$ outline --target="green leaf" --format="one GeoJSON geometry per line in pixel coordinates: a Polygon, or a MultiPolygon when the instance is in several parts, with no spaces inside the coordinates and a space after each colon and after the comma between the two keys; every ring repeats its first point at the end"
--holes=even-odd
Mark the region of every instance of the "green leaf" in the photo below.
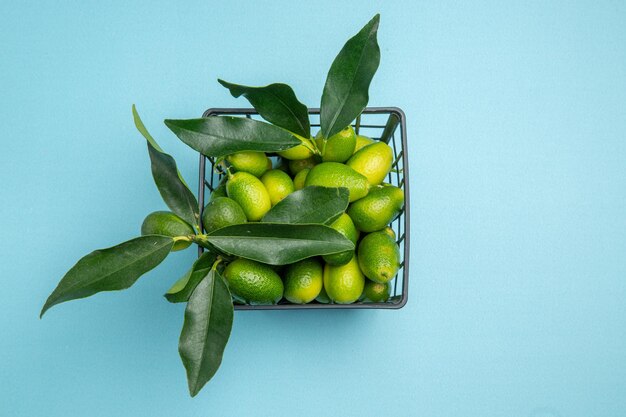
{"type": "Polygon", "coordinates": [[[242,151],[276,152],[285,150],[301,144],[301,140],[285,130],[267,123],[246,118],[227,116],[210,116],[205,118],[184,120],[165,120],[165,124],[177,135],[179,139],[195,150],[207,156],[220,157],[242,151]]]}
{"type": "Polygon", "coordinates": [[[55,305],[70,300],[84,298],[102,291],[112,291],[126,289],[133,285],[140,276],[154,268],[164,260],[170,251],[174,243],[174,239],[166,236],[152,235],[147,235],[130,240],[110,248],[97,250],[80,259],[63,277],[56,288],[48,298],[42,309],[40,317],[50,308],[55,305]]]}
{"type": "Polygon", "coordinates": [[[195,261],[191,269],[170,288],[165,295],[165,298],[172,303],[186,302],[199,282],[206,276],[211,269],[217,258],[217,253],[210,250],[207,250],[195,261]]]}
{"type": "Polygon", "coordinates": [[[190,297],[185,312],[184,322],[179,342],[179,352],[184,366],[186,370],[190,395],[194,397],[213,376],[221,364],[223,353],[231,331],[233,319],[233,305],[230,293],[224,280],[216,270],[212,269],[196,287],[190,297]]]}
{"type": "Polygon", "coordinates": [[[290,194],[269,210],[263,218],[262,222],[301,224],[330,224],[335,220],[345,211],[348,206],[349,200],[349,190],[343,187],[339,188],[335,188],[316,186],[308,186],[290,194]]]}
{"type": "Polygon", "coordinates": [[[290,86],[286,84],[278,83],[271,84],[263,87],[251,87],[230,83],[218,78],[218,82],[230,90],[233,97],[237,98],[243,95],[264,119],[275,125],[300,135],[307,138],[310,137],[310,125],[307,106],[299,102],[294,92],[290,86]]]}
{"type": "Polygon", "coordinates": [[[226,253],[273,265],[280,265],[289,264],[312,256],[330,254],[354,249],[354,244],[339,232],[325,225],[309,224],[253,223],[245,223],[221,228],[206,236],[207,241],[226,253]]]}
{"type": "Polygon", "coordinates": [[[350,124],[363,110],[367,105],[369,99],[368,94],[369,85],[378,67],[380,60],[380,50],[376,39],[380,16],[377,14],[362,30],[347,42],[337,56],[332,64],[328,74],[322,97],[320,119],[322,133],[324,137],[328,138],[337,133],[350,124]]]}
{"type": "Polygon", "coordinates": [[[199,220],[199,208],[198,203],[194,195],[190,190],[177,168],[174,158],[164,152],[147,130],[139,116],[134,105],[132,109],[135,125],[138,130],[146,139],[151,163],[152,174],[156,185],[163,199],[172,212],[176,214],[192,226],[197,225],[199,220]]]}

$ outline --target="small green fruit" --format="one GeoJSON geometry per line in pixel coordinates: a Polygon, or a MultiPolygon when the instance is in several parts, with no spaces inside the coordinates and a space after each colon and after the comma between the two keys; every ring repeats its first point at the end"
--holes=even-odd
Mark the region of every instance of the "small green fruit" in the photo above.
{"type": "Polygon", "coordinates": [[[382,283],[387,283],[395,277],[400,266],[400,254],[398,246],[393,238],[383,231],[378,231],[367,235],[362,239],[358,247],[358,259],[360,268],[367,278],[375,282],[382,283]]]}
{"type": "Polygon", "coordinates": [[[308,258],[288,266],[285,274],[284,287],[284,297],[289,301],[296,304],[305,304],[311,302],[319,295],[323,285],[323,268],[321,263],[314,258],[308,258]]]}
{"type": "Polygon", "coordinates": [[[351,168],[343,164],[335,162],[324,162],[312,168],[307,175],[305,182],[305,186],[314,185],[329,187],[345,187],[349,189],[350,196],[348,201],[352,202],[357,200],[366,196],[370,187],[366,177],[358,173],[351,168]]]}
{"type": "Polygon", "coordinates": [[[393,151],[390,146],[383,142],[377,142],[364,147],[354,154],[345,164],[350,167],[367,178],[371,186],[379,185],[384,179],[390,171],[393,163],[393,151]]]}
{"type": "Polygon", "coordinates": [[[227,197],[218,197],[211,200],[205,207],[202,214],[203,226],[206,232],[209,233],[220,228],[231,225],[245,223],[247,219],[243,210],[239,204],[233,200],[227,197]]]}
{"type": "Polygon", "coordinates": [[[283,283],[279,276],[270,266],[254,261],[246,259],[237,259],[228,264],[224,270],[223,275],[227,282],[230,290],[234,297],[246,303],[255,305],[262,304],[276,304],[283,297],[283,283]]]}
{"type": "Polygon", "coordinates": [[[226,156],[226,160],[234,167],[237,172],[247,172],[259,178],[268,168],[268,160],[271,162],[263,152],[245,151],[226,156]]]}
{"type": "Polygon", "coordinates": [[[261,177],[261,181],[265,187],[270,197],[271,204],[272,206],[276,204],[288,195],[294,191],[294,184],[291,178],[283,171],[276,169],[268,171],[261,177]]]}
{"type": "Polygon", "coordinates": [[[371,232],[383,229],[396,217],[402,208],[404,203],[404,194],[402,190],[394,186],[379,186],[371,189],[368,195],[360,200],[351,204],[347,211],[348,214],[352,219],[357,229],[363,232],[371,232]]]}
{"type": "Polygon", "coordinates": [[[323,162],[345,162],[353,155],[356,144],[356,135],[354,130],[350,125],[339,132],[327,139],[322,136],[321,131],[317,134],[315,139],[317,147],[322,154],[322,158],[323,162]]]}
{"type": "MultiPolygon", "coordinates": [[[[175,237],[195,235],[194,229],[184,220],[172,212],[164,211],[158,211],[149,214],[144,220],[141,227],[141,235],[158,235],[175,237]]],[[[191,245],[191,241],[176,241],[172,247],[172,251],[177,251],[185,249],[191,245]]]]}
{"type": "Polygon", "coordinates": [[[359,267],[357,256],[354,256],[347,264],[339,266],[333,266],[326,264],[324,270],[324,287],[329,298],[336,303],[341,304],[349,304],[355,302],[361,296],[364,286],[365,280],[364,276],[359,267]]]}
{"type": "Polygon", "coordinates": [[[244,212],[248,221],[259,221],[267,212],[271,207],[271,203],[269,194],[262,182],[256,177],[251,174],[244,172],[238,172],[229,177],[226,187],[228,197],[234,200],[240,205],[244,212]]]}
{"type": "MultiPolygon", "coordinates": [[[[356,245],[359,235],[359,233],[350,217],[345,212],[329,226],[336,230],[337,230],[356,245]]],[[[324,261],[329,264],[334,266],[343,265],[349,262],[352,258],[354,254],[354,249],[342,252],[323,256],[324,261]]]]}

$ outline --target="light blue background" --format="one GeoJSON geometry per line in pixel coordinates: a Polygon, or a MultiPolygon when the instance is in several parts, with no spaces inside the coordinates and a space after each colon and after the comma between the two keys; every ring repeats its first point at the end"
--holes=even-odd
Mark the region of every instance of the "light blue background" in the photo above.
{"type": "Polygon", "coordinates": [[[320,416],[626,416],[626,4],[622,2],[381,2],[371,7],[369,2],[167,2],[4,1],[0,5],[0,280],[0,416],[320,416]],[[409,304],[400,311],[238,312],[221,370],[196,399],[189,398],[177,347],[184,306],[167,304],[161,296],[194,257],[194,251],[176,254],[126,292],[102,295],[56,307],[41,322],[37,317],[41,305],[66,270],[85,253],[135,236],[146,212],[164,208],[152,183],[144,141],[133,129],[130,107],[135,102],[147,125],[195,188],[197,156],[168,132],[161,119],[196,117],[209,106],[243,106],[214,81],[218,78],[256,85],[279,81],[291,83],[304,103],[317,107],[328,66],[344,42],[378,11],[382,14],[379,39],[383,59],[372,86],[370,104],[402,106],[408,116],[412,197],[412,250],[409,304]]]}

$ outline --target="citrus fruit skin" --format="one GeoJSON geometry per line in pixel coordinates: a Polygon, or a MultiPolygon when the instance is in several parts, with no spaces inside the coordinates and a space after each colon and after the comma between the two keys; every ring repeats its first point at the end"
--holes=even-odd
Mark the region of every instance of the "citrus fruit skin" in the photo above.
{"type": "Polygon", "coordinates": [[[276,304],[283,297],[283,283],[278,274],[269,266],[255,261],[244,259],[237,259],[228,264],[224,270],[223,275],[227,282],[230,290],[234,297],[246,303],[255,305],[264,304],[276,304]]]}
{"type": "MultiPolygon", "coordinates": [[[[356,245],[359,235],[359,233],[350,217],[345,212],[329,226],[338,231],[351,241],[356,245]]],[[[326,263],[334,266],[343,265],[349,262],[352,258],[354,254],[354,249],[342,252],[323,256],[323,258],[326,263]]]]}
{"type": "Polygon", "coordinates": [[[240,205],[244,212],[248,221],[259,221],[267,212],[271,207],[270,197],[264,185],[258,178],[251,174],[244,172],[238,172],[229,177],[226,187],[228,197],[234,200],[240,205]]]}
{"type": "Polygon", "coordinates": [[[306,159],[314,155],[313,154],[312,150],[314,147],[310,139],[305,138],[299,135],[291,133],[292,135],[300,139],[302,143],[284,151],[278,152],[278,155],[286,159],[291,160],[299,160],[306,159]]]}
{"type": "Polygon", "coordinates": [[[263,152],[245,151],[226,156],[226,161],[228,161],[237,172],[247,172],[259,178],[268,168],[268,160],[271,162],[263,152]]]}
{"type": "Polygon", "coordinates": [[[377,142],[364,147],[354,154],[345,164],[366,177],[371,185],[379,185],[389,173],[391,169],[393,161],[393,151],[390,146],[383,142],[377,142]]]}
{"type": "Polygon", "coordinates": [[[400,266],[400,252],[398,246],[393,238],[383,231],[369,233],[360,242],[357,253],[359,266],[364,275],[372,281],[383,284],[388,282],[394,278],[400,266]]]}
{"type": "Polygon", "coordinates": [[[354,153],[358,152],[360,149],[370,144],[374,143],[374,140],[368,137],[361,135],[357,135],[356,138],[356,145],[354,151],[354,153]]]}
{"type": "Polygon", "coordinates": [[[317,147],[322,154],[322,162],[345,162],[353,155],[356,144],[356,135],[354,130],[350,125],[339,132],[327,139],[325,139],[320,131],[316,136],[315,140],[317,147]]]}
{"type": "Polygon", "coordinates": [[[397,237],[395,231],[390,227],[388,226],[381,230],[383,231],[387,234],[393,239],[396,240],[397,237]]]}
{"type": "Polygon", "coordinates": [[[369,184],[366,177],[358,173],[346,165],[335,162],[324,162],[310,169],[305,181],[305,186],[315,185],[329,187],[345,187],[349,189],[349,201],[352,202],[362,198],[368,194],[369,184]]]}
{"type": "Polygon", "coordinates": [[[353,256],[347,264],[339,266],[333,266],[326,264],[324,268],[324,287],[329,298],[334,302],[340,304],[349,304],[355,302],[361,296],[364,286],[365,280],[364,276],[359,267],[357,256],[353,256]]]}
{"type": "Polygon", "coordinates": [[[239,204],[233,200],[227,197],[218,197],[211,200],[204,208],[202,216],[203,226],[206,232],[209,233],[220,228],[231,225],[245,223],[247,220],[245,213],[239,204]]]}
{"type": "Polygon", "coordinates": [[[310,170],[311,169],[307,168],[303,170],[302,170],[296,174],[293,180],[295,190],[300,190],[305,187],[304,186],[306,178],[310,170]]]}
{"type": "Polygon", "coordinates": [[[397,215],[401,209],[404,203],[404,194],[402,190],[394,186],[380,186],[372,188],[367,196],[349,206],[347,212],[353,221],[357,229],[363,232],[371,232],[384,229],[397,215]]]}
{"type": "MultiPolygon", "coordinates": [[[[184,220],[172,212],[164,211],[155,211],[157,212],[150,213],[144,220],[141,227],[141,235],[158,235],[174,237],[195,235],[194,229],[184,220]]],[[[172,247],[172,251],[177,251],[185,249],[191,245],[191,241],[176,241],[172,247]]]]}
{"type": "Polygon", "coordinates": [[[372,302],[376,303],[385,302],[389,299],[391,291],[391,287],[390,283],[385,283],[383,284],[374,282],[370,280],[366,280],[363,292],[360,299],[365,302],[372,302]]]}
{"type": "Polygon", "coordinates": [[[288,266],[284,278],[284,298],[293,303],[298,304],[305,304],[314,300],[320,293],[323,286],[323,268],[321,263],[315,258],[308,258],[288,266]]]}
{"type": "Polygon", "coordinates": [[[281,170],[276,169],[268,171],[261,177],[261,181],[265,187],[269,195],[272,206],[276,204],[295,190],[293,181],[288,174],[281,170]]]}
{"type": "Polygon", "coordinates": [[[315,157],[313,156],[308,158],[300,160],[293,160],[289,161],[289,170],[292,175],[296,175],[303,170],[313,168],[318,163],[315,157]]]}

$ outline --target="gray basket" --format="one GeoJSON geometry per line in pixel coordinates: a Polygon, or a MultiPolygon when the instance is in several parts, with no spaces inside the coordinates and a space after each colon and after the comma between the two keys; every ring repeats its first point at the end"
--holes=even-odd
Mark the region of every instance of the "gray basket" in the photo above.
{"type": "MultiPolygon", "coordinates": [[[[410,224],[409,213],[410,207],[408,176],[408,162],[405,115],[401,109],[394,107],[367,107],[356,121],[354,125],[356,132],[377,140],[384,141],[392,147],[394,156],[393,170],[385,181],[399,187],[404,191],[405,205],[400,214],[392,221],[391,226],[396,234],[401,254],[401,266],[396,277],[391,281],[392,291],[390,299],[384,303],[357,302],[352,304],[325,304],[314,302],[302,305],[292,304],[284,300],[275,305],[243,305],[235,304],[235,310],[267,310],[310,309],[399,309],[405,305],[408,297],[410,231],[410,224]]],[[[201,213],[204,207],[205,193],[206,189],[212,192],[224,175],[214,169],[214,158],[200,155],[199,172],[199,188],[198,199],[201,213]]],[[[203,117],[223,115],[240,116],[261,120],[255,109],[227,108],[211,108],[204,112],[203,117]]],[[[309,111],[312,128],[319,128],[319,109],[312,107],[309,111]]],[[[198,254],[202,253],[201,247],[198,254]]]]}

